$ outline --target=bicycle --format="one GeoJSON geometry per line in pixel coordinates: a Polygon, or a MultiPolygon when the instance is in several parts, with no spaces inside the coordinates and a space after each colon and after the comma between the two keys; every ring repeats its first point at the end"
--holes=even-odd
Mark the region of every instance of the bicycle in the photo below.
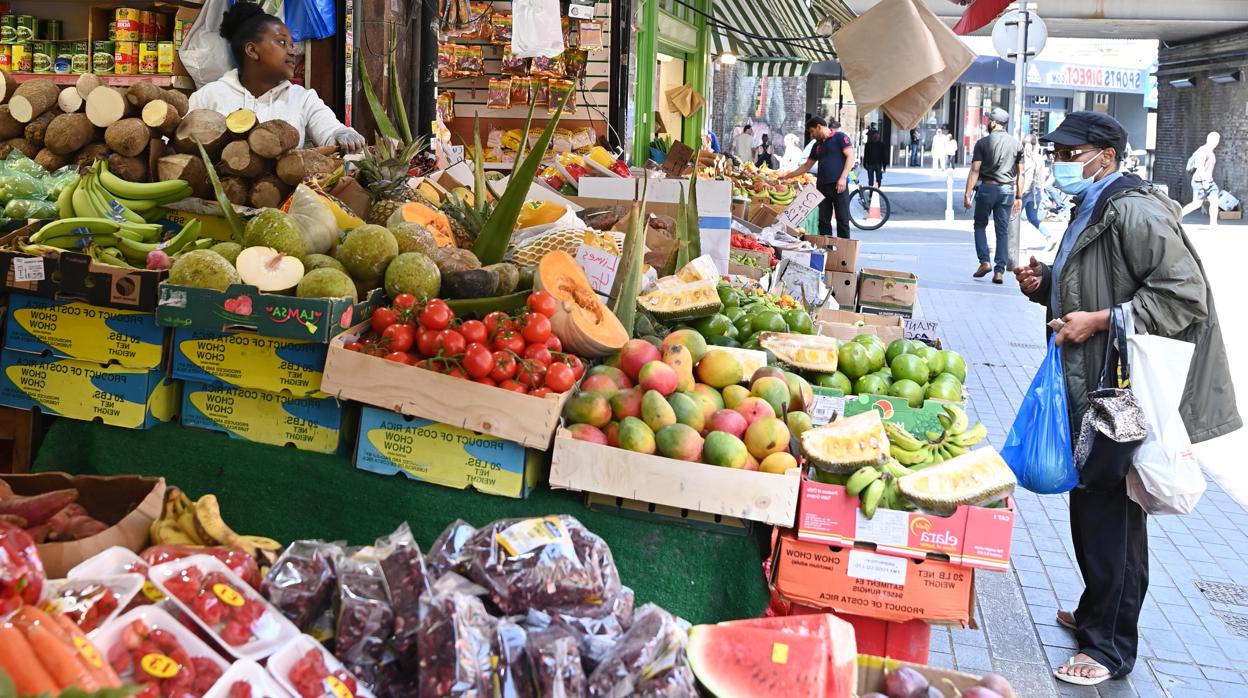
{"type": "Polygon", "coordinates": [[[860,230],[876,230],[883,226],[889,219],[891,212],[891,205],[887,197],[878,187],[864,186],[860,183],[859,166],[855,166],[848,177],[848,185],[851,189],[848,195],[849,203],[849,213],[852,224],[860,230]],[[873,199],[877,202],[879,209],[879,218],[870,217],[873,199]]]}

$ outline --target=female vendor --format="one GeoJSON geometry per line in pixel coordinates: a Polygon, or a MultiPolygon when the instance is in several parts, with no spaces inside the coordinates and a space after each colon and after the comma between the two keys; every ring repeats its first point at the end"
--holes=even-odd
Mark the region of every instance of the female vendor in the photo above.
{"type": "Polygon", "coordinates": [[[341,152],[349,154],[363,151],[366,141],[359,133],[339,122],[333,112],[314,91],[291,83],[296,64],[293,40],[287,26],[277,17],[267,14],[254,2],[240,0],[225,12],[219,34],[229,42],[237,67],[193,93],[189,100],[189,109],[210,109],[226,115],[241,107],[252,110],[260,121],[280,119],[292,124],[301,135],[300,147],[337,146],[341,152]]]}

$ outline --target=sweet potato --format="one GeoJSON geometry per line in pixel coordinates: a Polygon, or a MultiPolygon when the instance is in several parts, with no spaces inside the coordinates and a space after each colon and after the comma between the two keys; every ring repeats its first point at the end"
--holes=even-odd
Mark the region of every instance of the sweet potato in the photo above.
{"type": "Polygon", "coordinates": [[[38,696],[46,693],[57,694],[60,688],[44,667],[24,634],[13,624],[0,624],[0,667],[7,673],[14,683],[18,694],[24,696],[38,696]]]}
{"type": "Polygon", "coordinates": [[[0,501],[0,514],[6,514],[15,515],[25,519],[29,526],[37,526],[46,522],[55,514],[78,499],[78,491],[71,488],[52,491],[32,496],[13,496],[0,501]]]}
{"type": "Polygon", "coordinates": [[[27,523],[25,519],[19,516],[11,515],[0,515],[0,524],[7,524],[23,529],[27,528],[27,523]]]}

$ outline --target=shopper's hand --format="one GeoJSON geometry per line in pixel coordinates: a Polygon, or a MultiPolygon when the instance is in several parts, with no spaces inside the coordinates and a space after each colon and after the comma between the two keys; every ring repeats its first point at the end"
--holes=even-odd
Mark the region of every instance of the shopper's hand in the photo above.
{"type": "Polygon", "coordinates": [[[1022,202],[1020,198],[1015,198],[1012,205],[1012,217],[1015,218],[1019,217],[1022,207],[1022,202]]]}
{"type": "Polygon", "coordinates": [[[337,132],[334,137],[335,142],[341,152],[345,154],[355,154],[363,151],[366,145],[364,137],[354,130],[349,128],[345,128],[337,132]]]}
{"type": "Polygon", "coordinates": [[[1024,292],[1029,293],[1034,293],[1040,286],[1043,274],[1043,266],[1033,257],[1030,258],[1030,264],[1025,267],[1021,266],[1017,267],[1013,270],[1017,281],[1024,292]]]}
{"type": "Polygon", "coordinates": [[[968,210],[972,207],[973,199],[972,194],[966,193],[963,200],[964,209],[968,210]]]}
{"type": "Polygon", "coordinates": [[[1055,341],[1058,346],[1068,342],[1075,344],[1082,344],[1097,332],[1107,330],[1108,320],[1108,311],[1090,312],[1076,311],[1065,315],[1062,319],[1065,324],[1056,336],[1055,341]]]}
{"type": "Polygon", "coordinates": [[[841,177],[836,184],[836,189],[837,193],[844,193],[847,189],[847,177],[841,177]]]}

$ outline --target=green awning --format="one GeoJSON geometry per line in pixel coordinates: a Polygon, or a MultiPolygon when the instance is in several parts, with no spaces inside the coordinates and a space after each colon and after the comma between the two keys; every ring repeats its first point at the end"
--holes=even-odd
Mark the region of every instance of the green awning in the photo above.
{"type": "Polygon", "coordinates": [[[856,17],[842,0],[714,0],[711,27],[715,53],[732,52],[751,75],[785,77],[806,75],[812,63],[831,59],[836,56],[830,39],[816,36],[816,26],[827,17],[842,26],[856,17]]]}

